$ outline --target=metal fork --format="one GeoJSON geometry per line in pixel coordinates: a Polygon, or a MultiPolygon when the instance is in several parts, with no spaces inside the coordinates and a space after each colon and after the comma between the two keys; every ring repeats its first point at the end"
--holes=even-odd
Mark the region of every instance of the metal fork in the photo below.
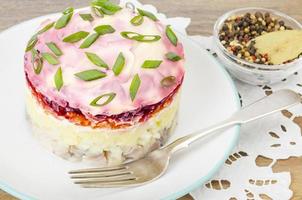
{"type": "Polygon", "coordinates": [[[173,142],[159,149],[152,152],[142,159],[121,165],[117,166],[101,168],[82,169],[69,172],[75,184],[79,184],[83,187],[90,188],[122,187],[137,186],[145,184],[155,180],[164,174],[168,166],[170,158],[174,153],[189,146],[193,142],[198,140],[215,131],[232,126],[246,123],[258,119],[300,103],[301,99],[300,95],[290,90],[280,90],[271,95],[259,100],[252,104],[240,110],[227,119],[211,127],[201,130],[195,132],[177,139],[173,142]]]}

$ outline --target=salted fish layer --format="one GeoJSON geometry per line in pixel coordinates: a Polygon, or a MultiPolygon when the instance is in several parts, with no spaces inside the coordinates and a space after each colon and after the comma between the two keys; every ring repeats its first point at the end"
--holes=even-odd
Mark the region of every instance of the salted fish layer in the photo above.
{"type": "Polygon", "coordinates": [[[175,125],[180,96],[178,92],[175,96],[172,103],[168,106],[164,108],[146,122],[134,126],[121,129],[100,128],[96,129],[89,127],[79,126],[71,123],[63,117],[56,117],[43,108],[32,94],[30,90],[27,90],[26,95],[26,105],[28,114],[35,134],[42,142],[46,146],[53,152],[66,159],[77,161],[82,160],[89,160],[95,163],[105,165],[117,164],[121,163],[128,158],[137,159],[143,156],[151,150],[154,150],[164,143],[173,126],[175,125]],[[104,154],[106,151],[106,157],[104,154]]]}

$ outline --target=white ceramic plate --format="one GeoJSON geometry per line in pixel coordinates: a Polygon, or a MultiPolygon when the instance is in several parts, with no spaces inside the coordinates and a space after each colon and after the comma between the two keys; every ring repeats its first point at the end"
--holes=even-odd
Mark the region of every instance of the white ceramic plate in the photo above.
{"type": "MultiPolygon", "coordinates": [[[[51,16],[44,16],[20,24],[0,33],[0,53],[1,57],[0,72],[0,87],[1,95],[0,102],[1,108],[0,121],[1,125],[0,138],[0,188],[21,199],[66,200],[124,199],[173,199],[181,196],[200,186],[212,176],[223,163],[235,144],[239,133],[239,128],[234,127],[216,136],[206,140],[195,143],[190,149],[180,152],[173,158],[166,174],[156,181],[141,187],[122,189],[85,189],[73,184],[67,173],[70,169],[77,169],[84,166],[80,164],[71,163],[55,156],[45,150],[33,139],[25,117],[24,90],[25,85],[23,67],[23,56],[26,43],[41,21],[51,16]]],[[[185,47],[186,59],[186,75],[182,95],[178,126],[171,140],[217,122],[229,116],[239,109],[237,92],[229,76],[225,71],[208,52],[199,47],[186,37],[180,37],[185,47]]]]}

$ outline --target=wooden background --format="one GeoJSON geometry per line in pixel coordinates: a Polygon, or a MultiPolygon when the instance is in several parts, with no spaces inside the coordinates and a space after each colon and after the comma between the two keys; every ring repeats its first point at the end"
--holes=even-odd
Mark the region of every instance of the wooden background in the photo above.
{"type": "MultiPolygon", "coordinates": [[[[190,17],[192,22],[188,30],[188,34],[195,34],[210,35],[212,32],[213,25],[216,19],[225,12],[234,8],[255,6],[275,9],[286,13],[295,18],[302,23],[302,0],[293,0],[289,1],[283,0],[207,0],[141,0],[141,2],[155,5],[161,12],[165,13],[170,17],[179,16],[190,17]]],[[[87,6],[90,0],[75,0],[71,1],[65,0],[0,0],[1,4],[0,9],[0,31],[23,21],[36,17],[56,12],[60,12],[65,8],[71,6],[77,8],[87,6]]],[[[278,161],[273,168],[274,172],[285,171],[290,171],[292,175],[292,183],[291,188],[294,192],[293,200],[302,200],[302,157],[293,157],[289,159],[278,161]]],[[[0,190],[0,200],[15,200],[15,198],[0,190]]],[[[188,194],[180,199],[184,200],[192,199],[188,194]]],[[[259,162],[265,162],[265,160],[259,160],[259,162]]],[[[302,126],[302,119],[301,121],[301,128],[302,126]]]]}

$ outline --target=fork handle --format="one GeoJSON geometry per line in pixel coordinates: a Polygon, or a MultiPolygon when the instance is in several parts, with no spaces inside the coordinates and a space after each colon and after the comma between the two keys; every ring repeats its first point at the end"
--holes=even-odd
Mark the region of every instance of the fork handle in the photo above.
{"type": "Polygon", "coordinates": [[[229,118],[215,125],[209,127],[205,129],[199,130],[191,134],[182,137],[177,139],[163,148],[164,149],[169,151],[173,153],[181,149],[186,148],[193,142],[205,137],[206,136],[215,131],[226,128],[231,126],[243,124],[266,116],[290,107],[295,105],[301,102],[301,96],[293,91],[285,89],[287,90],[282,90],[275,92],[271,95],[263,98],[243,108],[235,113],[229,118]]]}

